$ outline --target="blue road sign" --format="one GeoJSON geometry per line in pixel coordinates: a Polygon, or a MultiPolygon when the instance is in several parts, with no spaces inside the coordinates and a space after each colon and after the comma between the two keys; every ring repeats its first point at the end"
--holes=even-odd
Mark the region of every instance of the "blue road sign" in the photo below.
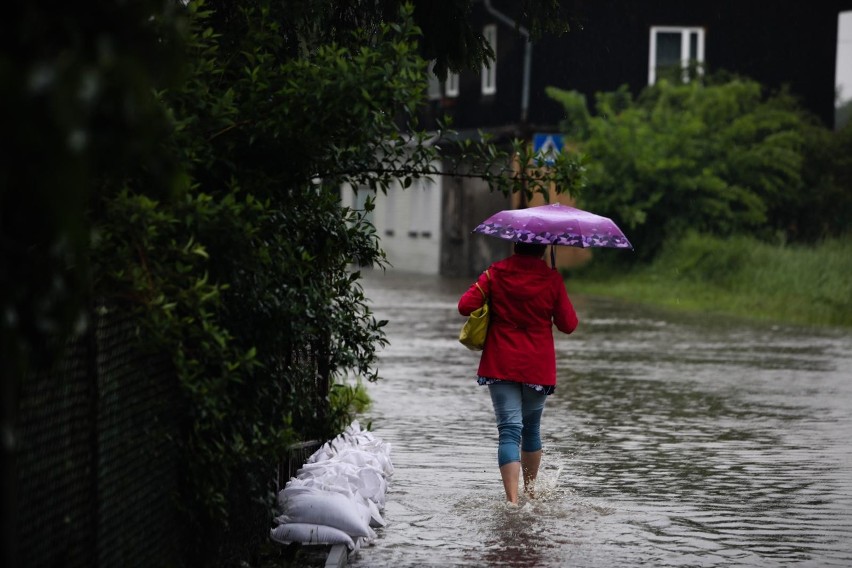
{"type": "Polygon", "coordinates": [[[533,152],[537,161],[541,164],[550,166],[554,164],[557,155],[562,151],[564,144],[564,140],[562,135],[557,133],[538,133],[533,135],[533,152]]]}

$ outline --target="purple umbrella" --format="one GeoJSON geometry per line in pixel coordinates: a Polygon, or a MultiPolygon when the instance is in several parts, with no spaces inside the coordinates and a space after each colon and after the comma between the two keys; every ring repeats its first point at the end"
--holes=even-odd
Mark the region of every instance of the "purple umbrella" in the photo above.
{"type": "Polygon", "coordinates": [[[503,210],[491,216],[476,227],[473,232],[484,234],[512,241],[550,245],[560,245],[586,248],[590,247],[633,248],[627,238],[612,220],[580,209],[556,203],[547,205],[514,210],[503,210]]]}

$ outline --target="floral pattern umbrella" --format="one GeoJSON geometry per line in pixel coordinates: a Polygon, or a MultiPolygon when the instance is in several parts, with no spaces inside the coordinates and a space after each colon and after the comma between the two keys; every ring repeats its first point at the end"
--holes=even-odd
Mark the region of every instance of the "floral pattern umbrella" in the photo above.
{"type": "Polygon", "coordinates": [[[518,242],[569,246],[585,248],[594,247],[603,247],[633,249],[632,245],[612,220],[580,209],[556,203],[547,205],[514,210],[503,210],[493,215],[478,225],[473,232],[518,242]]]}

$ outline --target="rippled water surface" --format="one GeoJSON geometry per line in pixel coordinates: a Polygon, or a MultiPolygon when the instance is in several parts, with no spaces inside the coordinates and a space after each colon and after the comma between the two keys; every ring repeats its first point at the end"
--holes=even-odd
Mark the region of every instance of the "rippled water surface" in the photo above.
{"type": "Polygon", "coordinates": [[[373,544],[350,557],[350,567],[441,565],[542,567],[675,566],[852,566],[852,333],[839,331],[745,323],[717,317],[679,315],[607,300],[572,296],[582,324],[572,336],[557,336],[558,391],[548,399],[542,423],[544,450],[539,497],[516,512],[506,511],[496,458],[497,434],[487,390],[474,382],[478,357],[455,340],[463,319],[455,310],[458,298],[471,282],[430,276],[368,272],[363,283],[377,316],[388,321],[389,346],[382,352],[380,370],[383,380],[368,387],[374,403],[369,415],[375,432],[392,445],[394,468],[385,515],[388,523],[373,544]]]}

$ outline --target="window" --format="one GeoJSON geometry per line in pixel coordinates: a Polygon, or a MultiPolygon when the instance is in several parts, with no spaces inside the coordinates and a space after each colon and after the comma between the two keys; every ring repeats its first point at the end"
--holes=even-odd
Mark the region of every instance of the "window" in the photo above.
{"type": "Polygon", "coordinates": [[[835,128],[839,129],[852,120],[852,11],[845,11],[838,14],[838,40],[836,54],[835,90],[836,94],[835,101],[835,128]]]}
{"type": "Polygon", "coordinates": [[[429,100],[441,99],[441,86],[439,81],[434,72],[434,66],[435,62],[431,61],[428,67],[427,76],[428,82],[427,95],[429,100]]]}
{"type": "Polygon", "coordinates": [[[650,39],[649,74],[649,84],[654,84],[659,77],[672,73],[679,74],[684,82],[689,80],[691,71],[701,73],[700,64],[704,63],[704,29],[691,27],[652,27],[650,39]]]}
{"type": "MultiPolygon", "coordinates": [[[[434,72],[434,60],[429,65],[427,74],[428,84],[427,95],[429,100],[437,100],[442,98],[441,84],[434,72]]],[[[444,85],[443,96],[450,98],[454,98],[459,96],[459,75],[456,73],[448,72],[444,85]]]]}
{"type": "Polygon", "coordinates": [[[373,200],[375,197],[375,191],[362,187],[357,187],[356,193],[352,209],[365,212],[365,219],[372,224],[374,221],[374,210],[366,211],[366,205],[368,200],[373,200]]]}
{"type": "Polygon", "coordinates": [[[459,97],[459,76],[457,73],[449,72],[447,78],[445,82],[445,96],[449,98],[459,97]]]}
{"type": "Polygon", "coordinates": [[[481,75],[482,95],[491,95],[496,93],[496,76],[497,60],[496,56],[497,50],[497,28],[494,24],[483,27],[483,35],[485,39],[489,44],[495,54],[495,60],[490,62],[490,66],[487,64],[483,64],[481,75]]]}
{"type": "Polygon", "coordinates": [[[384,206],[384,234],[388,237],[395,237],[397,218],[397,202],[399,198],[400,188],[395,185],[388,188],[388,189],[384,198],[382,201],[384,206]]]}
{"type": "Polygon", "coordinates": [[[428,179],[422,178],[414,181],[407,191],[410,196],[409,230],[408,236],[412,238],[432,238],[432,227],[436,224],[436,216],[439,206],[439,194],[436,189],[435,182],[428,179]]]}

